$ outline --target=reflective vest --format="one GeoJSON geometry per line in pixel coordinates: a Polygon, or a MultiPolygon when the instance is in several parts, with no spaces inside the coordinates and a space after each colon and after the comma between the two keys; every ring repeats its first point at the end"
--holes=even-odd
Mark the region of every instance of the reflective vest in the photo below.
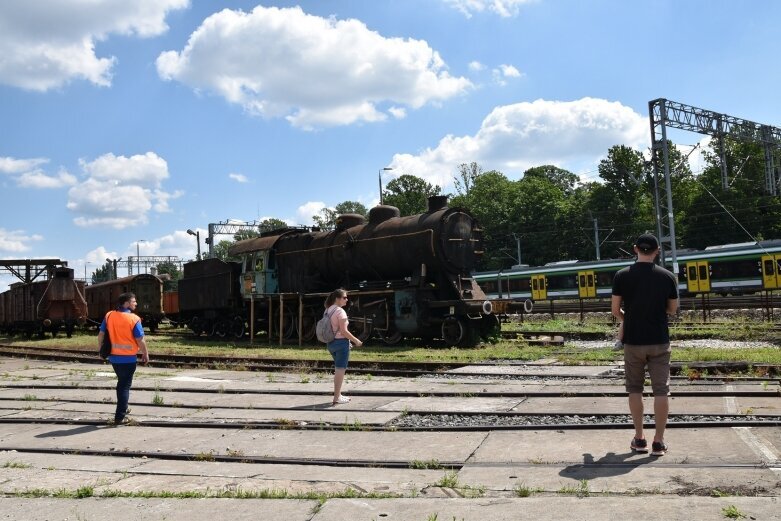
{"type": "Polygon", "coordinates": [[[140,317],[132,313],[128,312],[114,311],[106,315],[106,326],[111,342],[111,355],[126,356],[130,356],[137,355],[139,348],[137,340],[133,335],[133,331],[136,324],[140,321],[140,317]]]}

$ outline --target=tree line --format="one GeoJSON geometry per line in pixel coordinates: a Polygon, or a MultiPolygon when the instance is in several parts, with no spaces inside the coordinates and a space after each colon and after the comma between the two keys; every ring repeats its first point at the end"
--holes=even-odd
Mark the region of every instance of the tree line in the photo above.
{"type": "MultiPolygon", "coordinates": [[[[596,260],[597,248],[601,259],[631,257],[633,240],[641,233],[656,230],[653,194],[653,166],[640,151],[624,145],[616,145],[609,149],[593,174],[580,175],[550,164],[528,168],[518,180],[512,180],[499,170],[484,171],[476,162],[460,164],[453,180],[455,192],[448,195],[449,206],[464,208],[474,215],[483,231],[483,256],[479,270],[503,269],[519,263],[533,266],[563,260],[596,260]]],[[[766,194],[764,152],[761,146],[725,139],[724,154],[728,167],[729,187],[722,187],[721,154],[712,147],[703,152],[704,166],[700,172],[692,172],[686,157],[674,144],[668,142],[672,194],[677,247],[700,249],[712,245],[781,238],[781,198],[766,194]]],[[[404,174],[388,182],[383,191],[384,204],[398,207],[402,216],[426,212],[428,196],[443,195],[442,188],[413,175],[404,174]]],[[[333,229],[337,216],[348,213],[368,216],[368,209],[359,202],[348,200],[320,211],[312,220],[319,229],[333,229]]],[[[215,245],[214,256],[228,261],[228,248],[236,241],[258,236],[265,232],[287,227],[284,221],[274,218],[263,221],[256,231],[244,231],[215,245]]],[[[168,273],[177,280],[180,275],[176,266],[160,266],[157,273],[168,273]]],[[[112,268],[105,266],[96,270],[93,280],[104,271],[112,268]]]]}

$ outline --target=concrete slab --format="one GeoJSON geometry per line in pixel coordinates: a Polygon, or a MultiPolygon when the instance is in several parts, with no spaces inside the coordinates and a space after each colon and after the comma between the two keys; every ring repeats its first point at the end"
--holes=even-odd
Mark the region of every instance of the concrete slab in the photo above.
{"type": "MultiPolygon", "coordinates": [[[[581,464],[586,453],[602,463],[631,463],[647,456],[639,454],[626,456],[628,445],[633,433],[631,429],[621,430],[604,430],[491,432],[470,459],[468,463],[514,462],[551,464],[556,463],[581,464]]],[[[665,464],[692,464],[727,465],[731,464],[752,465],[763,465],[763,459],[753,451],[732,428],[692,429],[678,429],[672,428],[667,430],[665,438],[671,449],[659,462],[665,464]]],[[[758,435],[781,431],[781,427],[759,427],[750,430],[758,435]]]]}
{"type": "MultiPolygon", "coordinates": [[[[609,397],[556,397],[552,398],[534,397],[528,397],[511,410],[515,412],[573,413],[578,414],[629,414],[627,398],[623,397],[607,396],[609,397]]],[[[723,397],[670,397],[670,413],[675,414],[728,414],[723,397]]],[[[644,410],[648,413],[653,413],[653,397],[644,397],[644,410]]]]}
{"type": "Polygon", "coordinates": [[[178,429],[172,434],[168,428],[123,426],[116,428],[110,427],[48,425],[1,425],[0,448],[31,447],[66,450],[104,450],[122,452],[144,451],[153,453],[241,455],[315,459],[389,461],[435,460],[444,461],[465,461],[485,437],[485,433],[416,433],[412,438],[405,432],[241,430],[205,428],[199,429],[178,429]]]}
{"type": "Polygon", "coordinates": [[[0,485],[0,492],[4,494],[17,494],[35,490],[45,490],[53,492],[63,489],[74,491],[82,487],[91,487],[98,488],[114,485],[122,479],[123,474],[119,473],[96,472],[72,470],[42,469],[28,468],[30,469],[6,468],[0,470],[0,477],[9,477],[10,479],[0,485]]]}
{"type": "Polygon", "coordinates": [[[40,400],[67,400],[108,401],[115,399],[116,395],[116,391],[112,389],[108,390],[81,388],[45,389],[5,388],[7,389],[0,389],[0,398],[31,401],[40,400]]]}
{"type": "Polygon", "coordinates": [[[11,467],[13,462],[39,469],[71,470],[116,473],[121,473],[143,465],[151,460],[143,458],[106,457],[98,456],[23,452],[9,451],[0,451],[0,467],[4,467],[7,463],[11,467]]]}
{"type": "Polygon", "coordinates": [[[465,373],[476,373],[489,375],[494,374],[527,375],[558,376],[592,376],[605,375],[617,367],[613,365],[605,366],[553,366],[549,365],[541,366],[537,365],[533,366],[525,365],[469,365],[447,371],[452,374],[465,373]]]}
{"type": "Polygon", "coordinates": [[[781,496],[781,482],[772,470],[764,468],[688,466],[684,465],[665,465],[657,458],[646,456],[632,459],[627,463],[600,463],[601,458],[612,461],[623,458],[629,459],[629,452],[620,450],[621,454],[583,457],[583,463],[567,465],[495,465],[485,464],[467,465],[458,472],[457,476],[460,486],[485,487],[489,496],[501,495],[514,496],[516,488],[523,488],[536,493],[558,494],[569,493],[572,488],[581,489],[583,480],[587,481],[586,492],[593,494],[644,494],[715,495],[717,490],[724,495],[781,496]]]}
{"type": "Polygon", "coordinates": [[[437,519],[447,521],[454,519],[460,521],[515,521],[521,518],[564,521],[580,521],[587,519],[631,521],[650,519],[664,519],[668,521],[724,521],[725,517],[722,510],[732,505],[748,519],[777,520],[780,506],[777,498],[758,498],[736,497],[721,498],[679,497],[591,497],[583,498],[554,496],[508,499],[380,499],[376,500],[356,499],[335,499],[327,501],[313,517],[311,521],[370,521],[382,520],[389,521],[437,519]]]}
{"type": "Polygon", "coordinates": [[[503,412],[510,411],[519,404],[520,398],[492,398],[470,397],[409,397],[398,399],[377,409],[383,410],[402,411],[406,410],[421,411],[441,411],[464,412],[468,411],[483,412],[503,412]]]}
{"type": "Polygon", "coordinates": [[[230,521],[310,521],[319,501],[307,500],[258,500],[200,499],[98,498],[78,499],[74,500],[50,498],[3,498],[3,506],[2,519],[31,521],[117,519],[120,512],[122,521],[146,521],[150,520],[183,521],[211,521],[224,518],[229,514],[230,521]]]}
{"type": "MultiPolygon", "coordinates": [[[[369,425],[383,425],[399,416],[399,412],[378,412],[352,411],[348,408],[341,408],[330,407],[322,410],[297,410],[281,409],[275,410],[243,409],[227,409],[213,408],[202,411],[192,411],[187,417],[188,421],[209,420],[271,422],[281,419],[311,424],[330,423],[337,423],[369,425]]],[[[133,416],[138,418],[134,408],[133,416]]]]}
{"type": "Polygon", "coordinates": [[[739,413],[745,414],[766,415],[781,415],[781,400],[777,397],[736,397],[735,400],[739,413]]]}

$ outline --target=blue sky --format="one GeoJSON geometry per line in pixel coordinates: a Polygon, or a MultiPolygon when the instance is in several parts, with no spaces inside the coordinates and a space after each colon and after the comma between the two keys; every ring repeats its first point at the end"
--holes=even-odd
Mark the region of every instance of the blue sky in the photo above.
{"type": "MultiPolygon", "coordinates": [[[[780,1],[677,0],[644,1],[606,0],[316,0],[292,2],[153,0],[9,0],[0,3],[0,190],[0,259],[62,257],[81,276],[111,258],[135,255],[137,244],[141,254],[195,257],[196,240],[186,230],[199,229],[203,240],[209,222],[279,218],[294,224],[308,224],[319,209],[351,199],[372,207],[378,200],[378,170],[389,165],[383,183],[400,174],[415,174],[452,192],[452,177],[460,163],[476,161],[486,170],[497,169],[516,180],[527,167],[551,162],[594,180],[596,164],[613,144],[627,144],[644,150],[650,144],[647,101],[661,97],[781,127],[778,21],[781,17],[780,1]]],[[[700,135],[672,135],[675,142],[690,145],[702,140],[700,135]]]]}

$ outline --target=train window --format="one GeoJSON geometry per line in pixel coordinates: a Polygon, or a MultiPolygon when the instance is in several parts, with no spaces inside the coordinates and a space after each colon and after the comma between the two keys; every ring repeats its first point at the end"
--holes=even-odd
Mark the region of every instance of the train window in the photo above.
{"type": "Polygon", "coordinates": [[[479,284],[485,293],[495,293],[497,290],[497,285],[496,281],[492,280],[484,280],[486,281],[481,281],[479,284]]]}
{"type": "Polygon", "coordinates": [[[766,275],[771,275],[775,274],[775,264],[772,259],[769,259],[765,261],[765,269],[764,271],[766,275]]]}
{"type": "Polygon", "coordinates": [[[529,291],[531,287],[531,280],[528,278],[519,278],[511,280],[511,291],[529,291]]]}
{"type": "Polygon", "coordinates": [[[593,274],[589,274],[587,278],[588,282],[588,286],[591,287],[594,285],[594,279],[593,274]]]}
{"type": "Polygon", "coordinates": [[[708,278],[708,269],[706,265],[700,265],[699,268],[699,276],[700,280],[707,280],[708,278]]]}
{"type": "Polygon", "coordinates": [[[532,282],[532,287],[534,291],[537,291],[539,289],[538,286],[538,281],[537,279],[533,279],[532,282]]]}
{"type": "Polygon", "coordinates": [[[600,272],[596,274],[597,286],[603,287],[608,286],[612,286],[612,282],[615,272],[600,272]]]}
{"type": "Polygon", "coordinates": [[[579,286],[581,287],[585,287],[586,285],[586,279],[584,275],[580,275],[579,278],[579,286]]]}
{"type": "Polygon", "coordinates": [[[254,271],[263,271],[264,269],[264,258],[263,253],[258,253],[256,254],[255,263],[255,267],[254,271]]]}
{"type": "Polygon", "coordinates": [[[689,273],[688,277],[690,281],[694,281],[697,280],[697,274],[696,265],[695,267],[694,265],[689,267],[689,273]]]}

